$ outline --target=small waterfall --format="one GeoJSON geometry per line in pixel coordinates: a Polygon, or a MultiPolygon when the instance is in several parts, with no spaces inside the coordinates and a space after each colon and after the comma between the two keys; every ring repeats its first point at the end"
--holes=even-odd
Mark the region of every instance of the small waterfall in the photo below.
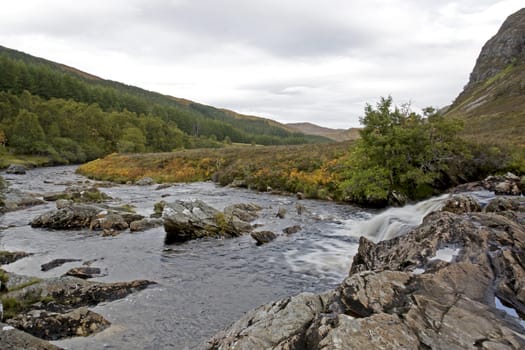
{"type": "Polygon", "coordinates": [[[349,233],[353,236],[364,236],[375,242],[383,240],[390,239],[408,232],[412,228],[420,224],[425,216],[431,212],[437,210],[442,206],[444,201],[450,195],[446,194],[438,197],[434,197],[429,199],[412,205],[408,205],[401,207],[390,208],[381,213],[374,216],[369,220],[353,223],[349,233]]]}

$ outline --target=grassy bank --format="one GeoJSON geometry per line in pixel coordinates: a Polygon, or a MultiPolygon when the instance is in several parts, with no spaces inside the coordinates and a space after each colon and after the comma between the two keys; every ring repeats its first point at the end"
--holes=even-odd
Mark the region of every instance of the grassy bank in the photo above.
{"type": "Polygon", "coordinates": [[[234,183],[253,189],[265,191],[269,188],[293,193],[300,192],[311,198],[331,199],[343,199],[338,187],[344,167],[343,165],[349,155],[350,143],[345,142],[321,145],[281,146],[233,146],[221,149],[184,150],[171,153],[139,154],[114,154],[82,165],[77,172],[89,177],[118,182],[136,181],[147,176],[159,182],[187,182],[213,180],[223,185],[234,183]]]}

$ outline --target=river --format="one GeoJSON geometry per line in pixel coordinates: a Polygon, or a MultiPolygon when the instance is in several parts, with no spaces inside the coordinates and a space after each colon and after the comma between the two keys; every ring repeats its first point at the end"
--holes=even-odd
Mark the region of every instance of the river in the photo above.
{"type": "MultiPolygon", "coordinates": [[[[89,230],[55,231],[31,228],[28,224],[32,218],[55,207],[53,202],[0,215],[0,250],[32,252],[32,256],[3,267],[8,271],[45,278],[59,276],[83,262],[73,262],[46,272],[40,272],[40,266],[56,258],[74,258],[94,262],[92,266],[101,268],[105,276],[93,280],[106,282],[146,279],[154,281],[158,284],[120,300],[99,305],[91,309],[110,321],[113,325],[101,333],[85,338],[78,337],[54,342],[58,346],[68,349],[192,349],[220,330],[226,327],[249,310],[271,301],[304,291],[317,292],[332,289],[347,275],[353,256],[357,250],[359,236],[364,233],[373,240],[388,238],[394,233],[388,229],[394,220],[397,230],[418,224],[427,212],[439,206],[444,196],[399,211],[393,215],[388,211],[381,213],[352,206],[323,201],[300,200],[290,197],[217,186],[211,182],[180,184],[158,191],[155,186],[135,186],[119,185],[100,189],[114,199],[108,204],[115,205],[131,204],[139,214],[150,215],[153,211],[153,203],[160,201],[200,199],[220,210],[229,205],[237,203],[255,203],[263,207],[260,218],[254,223],[261,225],[258,229],[281,233],[284,228],[299,224],[303,230],[293,235],[280,234],[276,240],[258,247],[250,236],[222,240],[208,239],[167,246],[164,242],[165,233],[162,227],[139,233],[124,232],[114,237],[103,237],[89,230]],[[281,206],[288,213],[284,219],[277,218],[276,213],[281,206]],[[306,209],[300,216],[297,212],[296,206],[298,202],[306,209]]],[[[32,169],[25,175],[3,175],[11,187],[29,192],[40,193],[64,190],[67,185],[85,182],[86,178],[76,174],[74,166],[32,169]]]]}

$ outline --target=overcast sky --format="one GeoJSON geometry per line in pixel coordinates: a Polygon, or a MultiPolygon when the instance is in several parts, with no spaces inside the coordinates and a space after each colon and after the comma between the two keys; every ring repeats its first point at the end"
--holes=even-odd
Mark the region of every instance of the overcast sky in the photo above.
{"type": "Polygon", "coordinates": [[[46,0],[17,0],[4,2],[0,15],[0,45],[69,65],[101,77],[243,113],[267,117],[283,122],[307,121],[329,127],[346,128],[358,126],[366,102],[374,104],[381,96],[392,95],[396,103],[411,102],[415,108],[430,106],[440,107],[451,103],[466,83],[483,44],[494,35],[507,16],[523,7],[523,0],[260,0],[46,0]]]}

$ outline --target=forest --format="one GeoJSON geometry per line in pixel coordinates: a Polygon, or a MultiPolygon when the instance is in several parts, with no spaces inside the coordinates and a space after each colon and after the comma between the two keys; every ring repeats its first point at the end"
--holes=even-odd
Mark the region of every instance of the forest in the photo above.
{"type": "Polygon", "coordinates": [[[0,144],[15,153],[48,156],[54,162],[82,162],[115,152],[158,152],[184,148],[221,147],[225,144],[236,143],[268,145],[284,145],[327,142],[325,138],[289,131],[282,125],[267,119],[240,115],[233,112],[163,95],[120,83],[101,79],[75,69],[0,46],[0,144]]]}

